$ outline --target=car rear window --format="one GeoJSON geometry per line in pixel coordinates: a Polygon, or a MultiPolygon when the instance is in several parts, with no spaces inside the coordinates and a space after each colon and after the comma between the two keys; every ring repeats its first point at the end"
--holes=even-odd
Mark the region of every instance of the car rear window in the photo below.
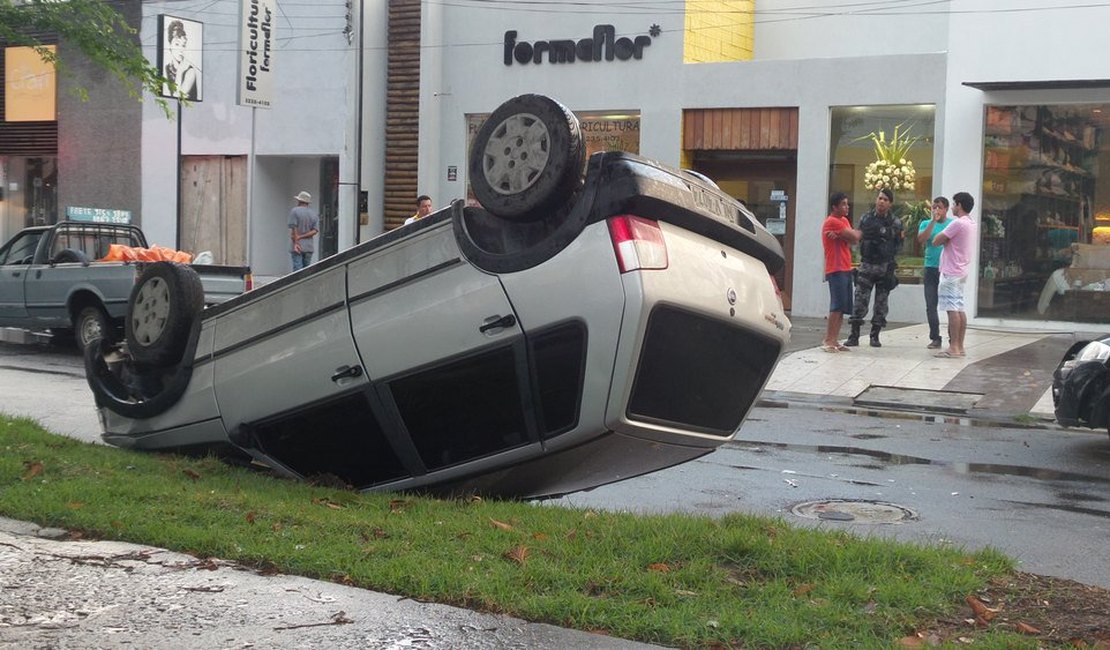
{"type": "Polygon", "coordinates": [[[669,306],[658,306],[650,315],[628,407],[629,418],[662,423],[728,436],[739,427],[748,408],[755,400],[772,370],[781,350],[781,342],[728,322],[688,312],[669,306]]]}

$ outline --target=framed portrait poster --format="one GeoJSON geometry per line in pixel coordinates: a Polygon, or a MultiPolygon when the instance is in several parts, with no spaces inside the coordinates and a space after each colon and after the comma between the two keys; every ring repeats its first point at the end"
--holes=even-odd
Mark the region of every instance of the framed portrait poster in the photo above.
{"type": "Polygon", "coordinates": [[[164,79],[160,95],[164,97],[198,102],[203,100],[202,70],[203,66],[203,23],[173,16],[163,14],[158,16],[158,32],[160,36],[158,51],[158,67],[164,79]]]}

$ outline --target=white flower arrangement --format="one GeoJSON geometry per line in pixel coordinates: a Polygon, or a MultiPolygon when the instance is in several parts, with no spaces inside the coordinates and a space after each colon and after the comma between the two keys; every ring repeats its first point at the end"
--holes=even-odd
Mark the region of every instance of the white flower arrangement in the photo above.
{"type": "Polygon", "coordinates": [[[902,190],[913,190],[917,174],[912,162],[904,158],[908,151],[921,137],[909,136],[908,131],[900,133],[901,125],[894,127],[892,137],[888,142],[884,131],[873,132],[863,137],[871,139],[874,145],[876,160],[868,165],[865,170],[864,183],[866,188],[877,191],[885,187],[895,191],[902,190]]]}
{"type": "Polygon", "coordinates": [[[866,189],[877,190],[887,187],[895,191],[913,189],[915,185],[916,175],[912,162],[902,159],[896,162],[877,160],[869,164],[865,170],[864,182],[866,189]]]}

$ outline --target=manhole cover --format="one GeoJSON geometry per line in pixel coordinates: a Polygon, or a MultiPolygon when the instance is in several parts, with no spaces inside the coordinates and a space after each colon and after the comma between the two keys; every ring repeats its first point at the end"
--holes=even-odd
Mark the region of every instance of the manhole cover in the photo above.
{"type": "Polygon", "coordinates": [[[886,502],[863,500],[837,500],[810,501],[797,504],[791,507],[791,513],[804,518],[834,521],[876,524],[894,524],[917,520],[917,514],[909,508],[886,502]]]}

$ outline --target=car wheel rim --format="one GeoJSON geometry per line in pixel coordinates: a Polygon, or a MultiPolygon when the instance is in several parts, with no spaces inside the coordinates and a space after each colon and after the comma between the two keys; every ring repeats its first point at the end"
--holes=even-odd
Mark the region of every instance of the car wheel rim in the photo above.
{"type": "Polygon", "coordinates": [[[99,320],[95,317],[86,317],[81,324],[80,336],[83,346],[86,346],[95,340],[103,337],[103,329],[99,320]]]}
{"type": "Polygon", "coordinates": [[[159,278],[155,278],[141,286],[136,298],[131,318],[132,330],[134,338],[143,345],[148,345],[157,339],[164,329],[170,311],[169,284],[159,278]]]}
{"type": "Polygon", "coordinates": [[[498,125],[489,139],[484,150],[483,167],[485,178],[492,189],[502,195],[511,195],[519,193],[530,187],[541,177],[541,173],[547,165],[550,155],[550,133],[542,120],[533,114],[520,113],[511,116],[498,125]]]}

